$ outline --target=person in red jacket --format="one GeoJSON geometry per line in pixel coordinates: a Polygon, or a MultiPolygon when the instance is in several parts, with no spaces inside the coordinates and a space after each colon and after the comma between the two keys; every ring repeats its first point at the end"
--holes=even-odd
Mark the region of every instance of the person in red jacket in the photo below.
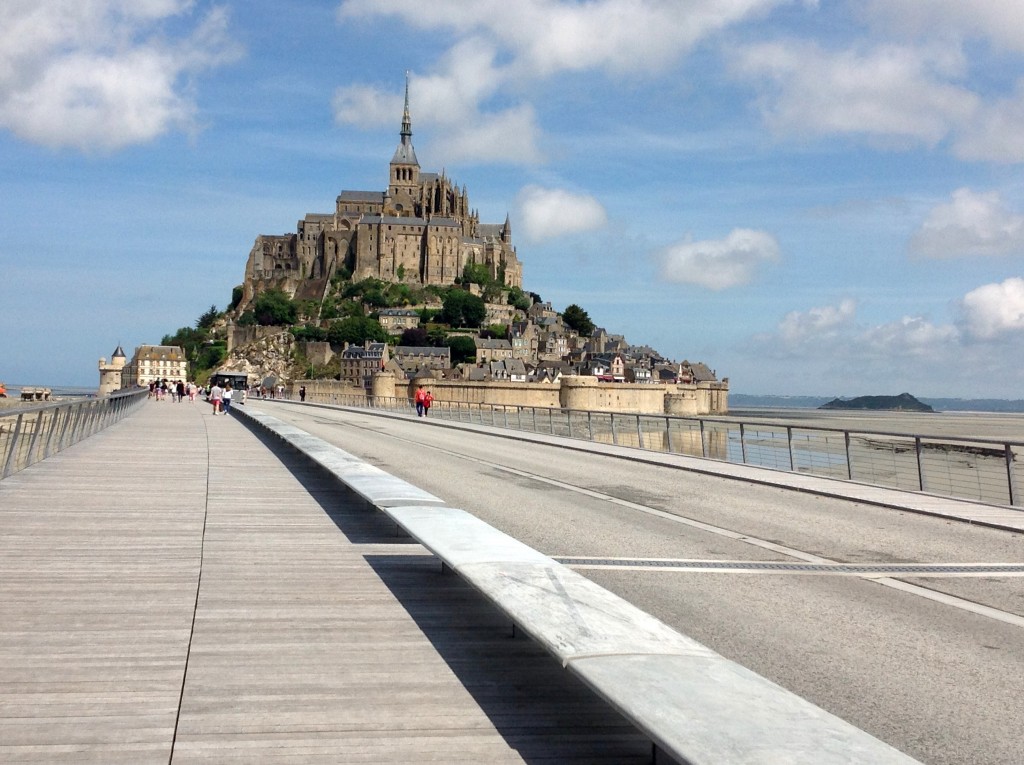
{"type": "Polygon", "coordinates": [[[424,397],[423,404],[424,410],[423,415],[427,416],[430,408],[434,399],[432,395],[431,391],[427,390],[424,397]]]}
{"type": "Polygon", "coordinates": [[[425,404],[427,393],[422,385],[420,385],[417,390],[414,397],[415,406],[417,411],[417,415],[421,417],[424,416],[425,404]]]}

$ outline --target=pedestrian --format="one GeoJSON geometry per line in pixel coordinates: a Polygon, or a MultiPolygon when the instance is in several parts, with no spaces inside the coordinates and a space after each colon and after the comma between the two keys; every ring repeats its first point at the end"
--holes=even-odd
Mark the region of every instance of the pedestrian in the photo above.
{"type": "Polygon", "coordinates": [[[179,379],[176,384],[176,399],[178,403],[181,403],[184,398],[186,390],[185,383],[179,379]]]}
{"type": "Polygon", "coordinates": [[[214,382],[210,389],[209,398],[213,407],[213,415],[220,413],[224,391],[217,382],[214,382]]]}
{"type": "Polygon", "coordinates": [[[432,395],[431,391],[428,390],[424,397],[424,416],[427,416],[434,399],[432,395]]]}
{"type": "Polygon", "coordinates": [[[306,389],[304,385],[300,387],[299,391],[300,401],[304,403],[306,396],[306,389]]]}
{"type": "Polygon", "coordinates": [[[424,416],[425,400],[427,394],[422,385],[420,385],[417,390],[414,397],[414,401],[418,417],[424,416]]]}
{"type": "Polygon", "coordinates": [[[222,410],[225,415],[229,413],[232,401],[233,393],[233,389],[230,382],[226,382],[224,388],[222,395],[222,410]]]}

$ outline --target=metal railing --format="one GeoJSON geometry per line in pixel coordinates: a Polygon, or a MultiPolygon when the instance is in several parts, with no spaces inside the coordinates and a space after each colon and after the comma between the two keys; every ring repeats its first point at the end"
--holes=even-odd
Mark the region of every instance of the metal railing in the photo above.
{"type": "Polygon", "coordinates": [[[123,418],[146,400],[147,390],[140,390],[103,397],[31,406],[18,406],[0,410],[0,479],[5,478],[86,438],[123,418]]]}
{"type": "MultiPolygon", "coordinates": [[[[573,410],[554,408],[433,401],[429,417],[576,438],[589,441],[761,467],[1018,508],[1024,505],[1024,470],[1021,466],[1024,442],[803,426],[728,419],[573,410]]],[[[307,395],[308,402],[403,412],[415,411],[411,398],[368,397],[333,394],[307,395]]]]}

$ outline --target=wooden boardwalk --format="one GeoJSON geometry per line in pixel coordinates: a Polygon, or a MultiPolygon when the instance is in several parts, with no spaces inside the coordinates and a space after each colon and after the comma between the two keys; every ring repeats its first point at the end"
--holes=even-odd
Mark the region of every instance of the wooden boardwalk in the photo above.
{"type": "Polygon", "coordinates": [[[649,763],[650,744],[529,641],[512,637],[508,623],[456,577],[442,574],[436,561],[417,545],[395,537],[390,523],[294,456],[277,453],[233,417],[212,417],[204,404],[150,403],[121,423],[0,483],[0,763],[367,763],[414,762],[649,763]]]}

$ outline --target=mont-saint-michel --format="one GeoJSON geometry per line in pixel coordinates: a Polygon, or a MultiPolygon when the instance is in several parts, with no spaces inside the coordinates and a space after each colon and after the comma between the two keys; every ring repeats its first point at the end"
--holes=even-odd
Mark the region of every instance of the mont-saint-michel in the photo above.
{"type": "Polygon", "coordinates": [[[561,312],[524,287],[523,266],[516,249],[509,215],[501,222],[483,222],[466,189],[444,173],[422,171],[414,148],[407,82],[398,144],[390,160],[385,190],[341,190],[331,212],[305,214],[292,233],[258,235],[248,255],[243,280],[223,313],[214,306],[192,327],[164,337],[161,346],[140,346],[133,360],[115,368],[101,360],[104,385],[145,384],[162,370],[154,358],[188,359],[190,375],[201,380],[212,372],[229,373],[247,385],[303,387],[311,398],[330,395],[400,396],[427,380],[438,401],[689,415],[722,413],[728,410],[728,383],[704,362],[667,359],[651,346],[630,344],[623,336],[594,325],[586,311],[574,303],[561,312]]]}

